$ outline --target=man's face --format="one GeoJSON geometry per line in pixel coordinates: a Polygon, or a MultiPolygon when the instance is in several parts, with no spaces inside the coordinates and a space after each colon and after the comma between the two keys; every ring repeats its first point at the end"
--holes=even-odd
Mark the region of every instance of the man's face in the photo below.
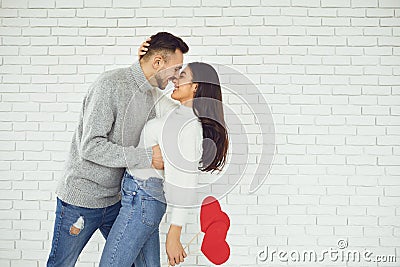
{"type": "Polygon", "coordinates": [[[169,55],[169,56],[166,62],[164,60],[164,65],[156,72],[155,77],[157,84],[160,89],[165,89],[168,84],[168,81],[171,80],[176,77],[179,77],[179,73],[183,63],[183,53],[178,49],[176,49],[174,54],[169,55]]]}

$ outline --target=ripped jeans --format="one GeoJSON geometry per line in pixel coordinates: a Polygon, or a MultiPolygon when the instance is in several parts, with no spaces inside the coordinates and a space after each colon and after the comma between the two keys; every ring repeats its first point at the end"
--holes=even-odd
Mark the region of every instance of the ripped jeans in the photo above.
{"type": "Polygon", "coordinates": [[[59,267],[57,266],[67,267],[74,266],[81,252],[91,237],[98,228],[105,239],[107,238],[114,222],[118,215],[121,206],[120,202],[105,208],[85,208],[66,203],[61,200],[57,197],[56,217],[55,219],[52,246],[47,263],[47,267],[59,267]]]}
{"type": "Polygon", "coordinates": [[[134,263],[135,267],[160,267],[160,250],[159,225],[167,207],[163,187],[164,180],[156,177],[150,177],[145,180],[141,180],[125,172],[121,186],[122,199],[121,201],[122,207],[107,239],[100,262],[100,267],[129,267],[134,263]]]}

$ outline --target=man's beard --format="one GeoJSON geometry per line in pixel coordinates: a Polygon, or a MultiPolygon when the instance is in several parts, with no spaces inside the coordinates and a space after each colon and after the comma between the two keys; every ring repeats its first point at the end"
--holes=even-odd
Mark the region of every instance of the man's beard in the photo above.
{"type": "Polygon", "coordinates": [[[165,86],[163,84],[163,79],[156,74],[155,77],[158,87],[158,88],[163,89],[165,89],[165,86]]]}

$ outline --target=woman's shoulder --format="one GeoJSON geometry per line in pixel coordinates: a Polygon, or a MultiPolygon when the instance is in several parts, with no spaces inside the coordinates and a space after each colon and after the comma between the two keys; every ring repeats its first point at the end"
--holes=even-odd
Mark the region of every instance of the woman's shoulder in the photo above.
{"type": "Polygon", "coordinates": [[[162,122],[162,118],[155,118],[148,120],[145,125],[146,130],[149,130],[159,128],[162,122]]]}
{"type": "Polygon", "coordinates": [[[176,108],[171,110],[165,114],[161,117],[156,118],[149,120],[146,124],[146,128],[155,130],[160,131],[164,131],[173,132],[177,131],[191,134],[200,132],[202,134],[202,128],[201,123],[198,117],[194,115],[188,116],[186,114],[182,115],[181,111],[176,112],[176,108]]]}

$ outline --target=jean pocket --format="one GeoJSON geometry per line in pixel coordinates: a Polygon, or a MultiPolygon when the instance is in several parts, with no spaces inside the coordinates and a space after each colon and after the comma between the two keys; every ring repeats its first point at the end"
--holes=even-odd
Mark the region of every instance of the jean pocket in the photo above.
{"type": "Polygon", "coordinates": [[[124,177],[122,180],[121,185],[121,191],[122,195],[126,195],[130,196],[134,195],[137,190],[137,188],[136,184],[133,179],[128,177],[129,178],[124,177]]]}
{"type": "Polygon", "coordinates": [[[156,226],[160,224],[162,218],[166,211],[167,204],[161,201],[160,201],[153,197],[149,196],[143,196],[141,197],[142,217],[142,223],[148,226],[156,226]]]}

